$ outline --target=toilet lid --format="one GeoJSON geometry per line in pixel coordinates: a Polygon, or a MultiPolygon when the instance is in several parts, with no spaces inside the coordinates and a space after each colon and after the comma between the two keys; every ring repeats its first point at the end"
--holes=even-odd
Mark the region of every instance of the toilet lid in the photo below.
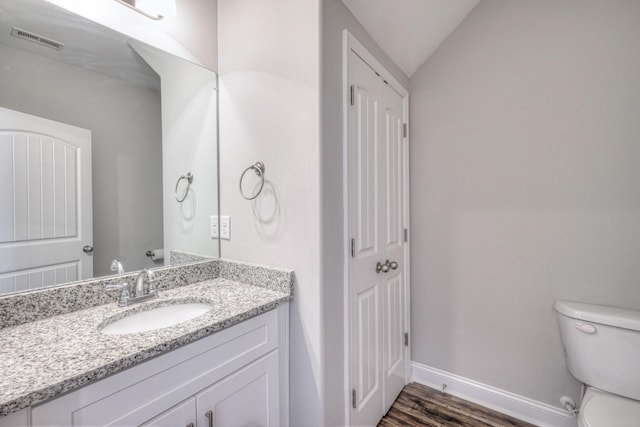
{"type": "Polygon", "coordinates": [[[601,391],[590,387],[585,394],[581,407],[580,416],[581,424],[587,427],[638,427],[640,424],[640,401],[629,399],[601,391]]]}

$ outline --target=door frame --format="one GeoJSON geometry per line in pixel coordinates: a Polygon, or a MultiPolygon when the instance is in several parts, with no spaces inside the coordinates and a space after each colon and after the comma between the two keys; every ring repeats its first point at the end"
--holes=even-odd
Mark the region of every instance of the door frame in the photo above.
{"type": "Polygon", "coordinates": [[[344,338],[344,388],[345,418],[347,425],[351,425],[351,400],[350,339],[351,324],[350,307],[350,263],[351,259],[350,248],[351,234],[349,216],[350,203],[349,182],[349,111],[350,87],[348,78],[349,64],[349,54],[351,50],[380,75],[403,99],[403,120],[407,127],[407,136],[403,139],[404,151],[404,192],[403,196],[404,212],[404,228],[408,230],[406,243],[404,247],[404,259],[405,271],[403,284],[405,311],[404,327],[409,335],[408,346],[404,346],[405,366],[405,383],[409,383],[412,373],[410,355],[411,355],[410,312],[410,250],[411,234],[409,229],[410,221],[410,203],[409,142],[409,93],[363,45],[346,29],[343,29],[343,95],[342,99],[343,111],[343,174],[342,178],[343,186],[343,258],[344,262],[343,277],[345,285],[343,289],[344,304],[343,308],[344,338]]]}

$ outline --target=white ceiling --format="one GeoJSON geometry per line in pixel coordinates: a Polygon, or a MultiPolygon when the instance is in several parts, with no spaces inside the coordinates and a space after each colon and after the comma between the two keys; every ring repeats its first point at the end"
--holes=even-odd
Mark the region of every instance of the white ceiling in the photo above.
{"type": "Polygon", "coordinates": [[[347,7],[389,57],[410,77],[455,29],[472,9],[478,4],[479,0],[342,0],[347,7]]]}

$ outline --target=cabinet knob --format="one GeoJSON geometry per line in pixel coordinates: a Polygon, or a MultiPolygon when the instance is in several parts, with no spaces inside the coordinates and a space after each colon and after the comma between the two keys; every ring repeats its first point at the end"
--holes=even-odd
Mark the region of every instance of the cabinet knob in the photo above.
{"type": "Polygon", "coordinates": [[[185,426],[187,427],[195,427],[194,423],[190,423],[185,426]]]}

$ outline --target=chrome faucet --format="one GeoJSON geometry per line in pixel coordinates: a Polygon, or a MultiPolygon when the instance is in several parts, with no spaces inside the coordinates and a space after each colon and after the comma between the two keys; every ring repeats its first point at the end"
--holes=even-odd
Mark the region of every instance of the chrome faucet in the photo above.
{"type": "Polygon", "coordinates": [[[116,290],[120,290],[121,292],[118,304],[121,307],[136,303],[147,301],[158,297],[158,293],[156,289],[156,280],[154,273],[147,269],[143,269],[138,275],[136,279],[136,284],[133,298],[129,292],[129,284],[125,282],[118,284],[110,284],[105,287],[105,291],[116,290]],[[146,294],[144,291],[144,279],[146,276],[148,280],[149,284],[146,294]]]}
{"type": "Polygon", "coordinates": [[[136,279],[135,294],[135,298],[146,297],[152,297],[157,296],[155,285],[156,280],[153,272],[147,269],[143,269],[138,275],[136,279]],[[144,281],[145,275],[148,279],[149,284],[147,293],[145,295],[144,288],[144,281]]]}
{"type": "Polygon", "coordinates": [[[122,264],[120,260],[116,259],[114,259],[111,264],[110,269],[112,271],[116,272],[116,274],[122,274],[125,272],[122,264]]]}

